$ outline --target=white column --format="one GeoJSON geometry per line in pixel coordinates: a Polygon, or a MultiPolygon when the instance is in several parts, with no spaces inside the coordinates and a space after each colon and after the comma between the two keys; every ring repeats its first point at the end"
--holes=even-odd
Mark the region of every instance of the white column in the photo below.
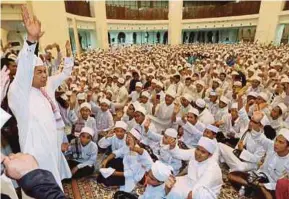
{"type": "Polygon", "coordinates": [[[261,43],[268,44],[271,42],[277,41],[275,39],[276,34],[278,31],[277,29],[279,21],[279,15],[282,10],[284,6],[285,1],[261,1],[261,4],[259,14],[259,18],[255,37],[255,41],[257,40],[261,43]]]}
{"type": "Polygon", "coordinates": [[[73,25],[73,29],[74,37],[76,48],[76,54],[79,55],[80,55],[81,51],[80,41],[79,40],[78,33],[77,24],[75,18],[72,19],[73,25]]]}
{"type": "Polygon", "coordinates": [[[168,38],[168,43],[172,45],[177,45],[182,43],[181,38],[182,40],[182,18],[182,14],[183,0],[176,1],[174,0],[169,0],[169,19],[168,38]]]}

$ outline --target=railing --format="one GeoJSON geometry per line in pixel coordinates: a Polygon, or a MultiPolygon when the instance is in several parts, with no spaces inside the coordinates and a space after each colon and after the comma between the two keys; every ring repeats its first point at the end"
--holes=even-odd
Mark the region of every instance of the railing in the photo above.
{"type": "Polygon", "coordinates": [[[65,6],[66,12],[73,14],[82,16],[91,17],[90,8],[89,2],[83,1],[71,1],[65,0],[65,6]]]}
{"type": "Polygon", "coordinates": [[[287,0],[285,3],[284,10],[289,10],[289,1],[287,0]]]}
{"type": "Polygon", "coordinates": [[[135,9],[124,7],[117,6],[111,5],[106,5],[106,6],[107,19],[111,19],[130,20],[167,20],[168,18],[168,8],[145,8],[135,9]]]}
{"type": "Polygon", "coordinates": [[[187,7],[183,8],[183,19],[191,19],[208,18],[223,17],[234,16],[247,15],[254,14],[258,14],[259,12],[261,1],[243,1],[245,2],[233,3],[229,3],[219,6],[205,6],[187,7]]]}

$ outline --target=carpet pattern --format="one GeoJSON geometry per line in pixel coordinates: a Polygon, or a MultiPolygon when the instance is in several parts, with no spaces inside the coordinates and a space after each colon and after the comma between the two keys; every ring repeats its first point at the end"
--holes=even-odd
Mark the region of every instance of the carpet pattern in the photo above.
{"type": "MultiPolygon", "coordinates": [[[[97,178],[97,174],[84,178],[76,180],[73,180],[72,183],[66,183],[62,186],[64,186],[64,191],[67,196],[72,199],[112,199],[114,194],[118,189],[116,188],[108,188],[102,185],[97,183],[96,178],[97,178]]],[[[227,166],[223,164],[221,166],[223,177],[224,184],[221,190],[220,194],[219,199],[239,199],[238,194],[232,187],[229,183],[227,178],[228,170],[227,166]]],[[[138,194],[142,194],[144,190],[144,186],[138,185],[134,191],[134,192],[138,194]]]]}

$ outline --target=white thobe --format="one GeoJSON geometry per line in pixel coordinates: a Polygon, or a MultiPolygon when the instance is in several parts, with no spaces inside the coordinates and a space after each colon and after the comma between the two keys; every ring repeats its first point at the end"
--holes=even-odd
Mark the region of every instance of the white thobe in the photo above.
{"type": "Polygon", "coordinates": [[[206,125],[213,124],[215,122],[214,117],[210,112],[209,110],[205,108],[200,114],[199,117],[199,121],[205,124],[206,125]]]}
{"type": "Polygon", "coordinates": [[[147,185],[147,186],[143,194],[138,197],[138,199],[161,199],[165,198],[165,185],[164,183],[158,186],[147,185]]]}
{"type": "Polygon", "coordinates": [[[134,118],[130,119],[128,115],[126,113],[121,119],[121,121],[125,122],[128,126],[127,129],[127,131],[129,131],[137,124],[134,118]]]}
{"type": "Polygon", "coordinates": [[[114,151],[119,149],[126,145],[126,134],[123,139],[120,139],[116,137],[116,135],[111,136],[113,137],[107,137],[109,138],[103,137],[99,140],[98,144],[100,148],[106,148],[110,146],[111,146],[111,150],[114,151]]]}
{"type": "Polygon", "coordinates": [[[125,146],[113,152],[114,153],[116,158],[123,158],[124,173],[125,181],[125,185],[120,187],[120,190],[123,191],[127,192],[131,192],[139,181],[143,178],[144,174],[150,170],[153,163],[153,162],[150,156],[146,150],[144,150],[142,155],[139,155],[139,154],[135,152],[131,152],[127,146],[125,146]]]}
{"type": "Polygon", "coordinates": [[[172,124],[171,118],[173,113],[174,108],[174,104],[173,103],[168,106],[164,101],[163,103],[159,104],[156,108],[155,117],[152,116],[151,118],[152,122],[156,126],[157,130],[158,134],[159,133],[167,128],[169,128],[172,124]]]}
{"type": "Polygon", "coordinates": [[[129,95],[127,90],[125,86],[122,86],[118,91],[115,105],[115,108],[123,108],[125,105],[128,99],[128,97],[129,95]]]}
{"type": "Polygon", "coordinates": [[[129,95],[131,99],[132,103],[133,102],[137,101],[140,96],[140,95],[141,94],[136,91],[132,91],[130,95],[129,95]]]}
{"type": "Polygon", "coordinates": [[[194,199],[216,199],[220,192],[223,183],[222,178],[222,173],[220,168],[218,164],[214,158],[209,158],[202,162],[197,162],[195,159],[195,149],[183,150],[175,147],[172,151],[173,156],[186,161],[189,161],[188,170],[188,174],[184,176],[176,178],[176,183],[172,189],[169,193],[166,198],[169,199],[186,199],[190,191],[192,191],[194,199]]]}
{"type": "Polygon", "coordinates": [[[265,173],[269,180],[269,183],[264,184],[267,189],[271,190],[275,190],[276,186],[277,180],[282,178],[287,174],[287,170],[289,163],[289,153],[285,156],[284,157],[280,157],[274,150],[274,141],[271,140],[261,135],[255,140],[264,147],[266,151],[266,155],[264,163],[259,169],[257,172],[261,172],[265,173]]]}
{"type": "MultiPolygon", "coordinates": [[[[14,81],[12,82],[8,93],[9,105],[17,120],[19,132],[19,141],[22,152],[31,154],[35,157],[39,164],[39,168],[50,171],[53,175],[58,185],[62,188],[61,178],[59,165],[62,161],[64,167],[69,168],[60,148],[59,142],[60,138],[62,142],[62,136],[58,135],[55,117],[50,103],[49,102],[39,89],[32,87],[32,83],[34,74],[35,57],[34,52],[36,44],[29,46],[25,41],[23,48],[20,53],[17,71],[14,81]]],[[[48,79],[46,90],[48,94],[55,104],[57,104],[54,95],[56,89],[68,75],[64,73],[62,73],[48,79]]],[[[71,67],[73,64],[73,60],[66,59],[65,63],[71,67]]]]}

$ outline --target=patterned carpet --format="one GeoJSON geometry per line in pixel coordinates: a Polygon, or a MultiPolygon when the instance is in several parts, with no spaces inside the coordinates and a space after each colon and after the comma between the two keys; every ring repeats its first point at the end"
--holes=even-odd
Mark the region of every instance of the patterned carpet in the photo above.
{"type": "MultiPolygon", "coordinates": [[[[73,180],[71,183],[67,183],[63,184],[64,188],[65,194],[72,199],[112,199],[114,193],[118,190],[115,188],[109,188],[105,187],[102,185],[97,183],[96,180],[97,174],[93,175],[86,178],[85,178],[77,180],[73,180]]],[[[238,194],[232,187],[228,182],[227,178],[228,170],[226,166],[227,165],[221,165],[222,170],[223,172],[223,176],[224,184],[220,194],[219,199],[238,199],[238,194]]],[[[140,194],[144,191],[144,187],[140,185],[135,189],[136,193],[140,194]]]]}

